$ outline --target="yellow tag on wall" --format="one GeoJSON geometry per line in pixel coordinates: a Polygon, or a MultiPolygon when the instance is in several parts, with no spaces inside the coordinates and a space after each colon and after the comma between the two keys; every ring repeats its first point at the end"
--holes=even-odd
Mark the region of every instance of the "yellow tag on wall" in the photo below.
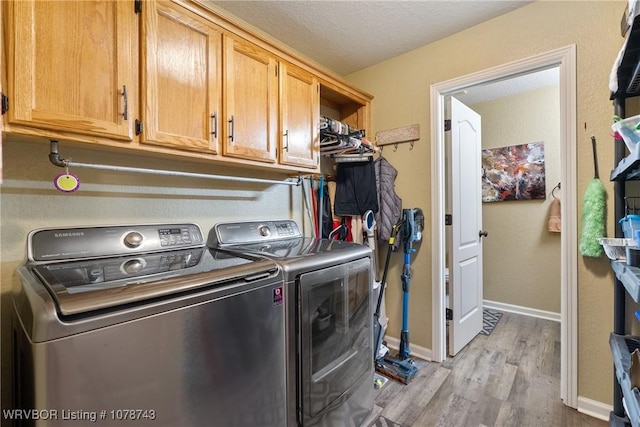
{"type": "Polygon", "coordinates": [[[62,192],[74,192],[78,190],[80,186],[80,182],[78,176],[66,172],[56,176],[54,179],[54,185],[56,189],[62,192]]]}

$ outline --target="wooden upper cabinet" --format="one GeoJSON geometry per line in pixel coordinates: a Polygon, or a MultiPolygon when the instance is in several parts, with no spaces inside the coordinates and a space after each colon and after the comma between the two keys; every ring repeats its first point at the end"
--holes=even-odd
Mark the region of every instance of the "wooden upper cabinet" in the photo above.
{"type": "Polygon", "coordinates": [[[319,85],[317,79],[312,74],[293,65],[282,62],[280,63],[281,117],[280,163],[297,166],[316,168],[319,164],[319,85]]]}
{"type": "Polygon", "coordinates": [[[9,100],[8,123],[129,141],[133,139],[133,107],[132,86],[137,84],[133,79],[137,65],[133,59],[132,42],[137,37],[133,2],[109,1],[54,1],[21,0],[7,3],[6,30],[8,37],[8,92],[9,100]]]}
{"type": "Polygon", "coordinates": [[[222,33],[217,27],[180,6],[168,1],[149,1],[144,3],[142,33],[142,78],[143,88],[142,117],[143,129],[141,143],[160,145],[191,151],[217,153],[221,115],[221,71],[222,33]]]}
{"type": "Polygon", "coordinates": [[[276,161],[277,130],[278,124],[278,90],[277,61],[275,56],[259,47],[236,37],[224,35],[224,106],[225,116],[223,150],[224,155],[272,163],[276,161]]]}

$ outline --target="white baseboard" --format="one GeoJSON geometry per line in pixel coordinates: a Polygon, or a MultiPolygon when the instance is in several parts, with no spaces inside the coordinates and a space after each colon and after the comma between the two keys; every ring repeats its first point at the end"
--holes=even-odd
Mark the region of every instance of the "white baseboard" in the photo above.
{"type": "Polygon", "coordinates": [[[592,417],[606,421],[609,421],[609,417],[610,413],[614,408],[610,405],[609,405],[590,399],[584,397],[578,396],[578,405],[577,410],[581,413],[583,413],[592,417]]]}
{"type": "MultiPolygon", "coordinates": [[[[416,357],[428,361],[432,361],[432,350],[410,343],[409,347],[410,353],[412,357],[416,357]]],[[[388,347],[397,351],[399,348],[400,340],[394,337],[389,336],[385,336],[384,339],[386,342],[388,347]]]]}
{"type": "Polygon", "coordinates": [[[561,314],[548,311],[514,305],[487,300],[483,300],[483,306],[489,309],[493,309],[498,311],[509,312],[529,316],[553,321],[560,322],[561,320],[561,314]]]}

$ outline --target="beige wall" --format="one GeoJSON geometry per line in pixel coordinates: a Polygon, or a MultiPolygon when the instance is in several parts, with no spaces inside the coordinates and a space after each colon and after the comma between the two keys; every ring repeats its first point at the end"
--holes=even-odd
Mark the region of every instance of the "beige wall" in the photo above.
{"type": "MultiPolygon", "coordinates": [[[[302,205],[301,188],[277,185],[253,184],[111,172],[77,168],[69,171],[79,176],[81,183],[79,191],[67,195],[54,190],[53,178],[63,170],[48,163],[49,144],[15,142],[5,137],[3,150],[4,181],[0,193],[1,218],[0,254],[1,282],[1,316],[2,408],[10,408],[10,373],[11,347],[10,320],[11,310],[10,289],[15,283],[14,270],[25,259],[26,237],[30,230],[43,227],[174,222],[193,222],[200,225],[205,236],[216,222],[228,220],[272,219],[293,218],[302,224],[302,205]]],[[[61,155],[80,163],[92,163],[174,170],[199,173],[220,174],[230,171],[208,165],[115,154],[84,148],[73,148],[61,143],[60,148],[61,155]]],[[[242,176],[256,175],[244,170],[234,172],[242,176]]],[[[261,174],[262,178],[283,179],[279,177],[261,174]]]]}
{"type": "Polygon", "coordinates": [[[559,87],[553,86],[470,106],[482,117],[482,143],[483,149],[535,142],[544,142],[546,186],[547,200],[514,201],[483,203],[483,229],[489,233],[489,237],[483,240],[483,261],[484,299],[517,306],[541,310],[559,314],[561,292],[560,234],[549,232],[547,228],[548,214],[552,199],[549,195],[554,186],[560,181],[560,152],[559,87]]]}
{"type": "MultiPolygon", "coordinates": [[[[572,44],[577,45],[577,189],[580,196],[593,175],[590,136],[595,135],[600,142],[599,160],[606,178],[605,168],[613,166],[613,146],[608,145],[612,112],[612,106],[609,100],[608,81],[611,66],[622,44],[619,25],[626,1],[539,1],[457,34],[348,76],[351,82],[376,96],[372,104],[372,132],[420,123],[421,137],[411,152],[405,143],[396,150],[385,149],[384,154],[399,171],[396,187],[405,207],[417,206],[424,209],[427,223],[425,237],[415,257],[412,281],[410,330],[412,343],[431,348],[431,311],[430,182],[430,85],[572,44]]],[[[586,259],[578,254],[578,359],[578,395],[605,403],[612,403],[612,361],[608,346],[608,335],[612,328],[612,274],[607,259],[586,259]]],[[[389,334],[399,337],[400,287],[400,255],[396,253],[388,289],[387,312],[390,317],[389,334]]],[[[613,185],[604,179],[608,194],[609,218],[613,218],[613,185]]],[[[608,234],[613,235],[613,221],[609,220],[608,234]]],[[[575,219],[580,221],[580,207],[575,219]]]]}

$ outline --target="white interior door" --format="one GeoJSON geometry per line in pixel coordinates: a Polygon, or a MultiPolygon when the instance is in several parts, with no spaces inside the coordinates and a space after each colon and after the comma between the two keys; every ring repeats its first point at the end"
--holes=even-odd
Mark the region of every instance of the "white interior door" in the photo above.
{"type": "Polygon", "coordinates": [[[455,355],[482,330],[483,270],[481,233],[482,229],[481,182],[481,119],[478,114],[456,99],[451,97],[450,112],[451,122],[450,175],[450,204],[452,217],[451,234],[451,244],[449,254],[449,303],[454,316],[449,325],[449,355],[455,355]]]}

